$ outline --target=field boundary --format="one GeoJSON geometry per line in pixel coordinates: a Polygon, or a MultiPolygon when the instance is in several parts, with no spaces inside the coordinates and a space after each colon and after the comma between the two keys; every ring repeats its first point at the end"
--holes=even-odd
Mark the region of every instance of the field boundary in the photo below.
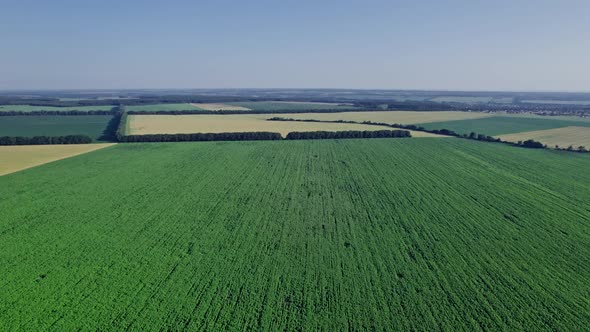
{"type": "Polygon", "coordinates": [[[10,136],[6,136],[0,137],[0,146],[28,145],[60,145],[83,144],[89,144],[93,141],[91,137],[87,135],[67,135],[63,136],[36,136],[32,137],[10,136]]]}
{"type": "Polygon", "coordinates": [[[290,132],[284,139],[280,133],[270,132],[237,132],[215,133],[200,133],[178,134],[155,134],[135,135],[119,136],[120,142],[132,143],[143,142],[176,142],[199,141],[226,141],[281,140],[323,139],[350,139],[357,138],[361,139],[372,138],[398,138],[411,137],[410,131],[406,130],[388,130],[366,131],[352,131],[320,131],[298,132],[290,132]]]}
{"type": "MultiPolygon", "coordinates": [[[[523,141],[515,142],[505,141],[500,138],[472,132],[469,134],[459,134],[453,131],[446,129],[436,129],[430,130],[420,126],[416,125],[391,124],[385,123],[378,123],[369,121],[357,122],[359,121],[341,120],[326,120],[304,119],[293,119],[277,117],[267,119],[267,121],[278,121],[311,122],[340,123],[363,124],[367,125],[384,126],[394,128],[404,129],[417,131],[460,138],[488,142],[501,143],[518,147],[540,149],[550,149],[546,144],[530,139],[523,141]]],[[[584,153],[590,152],[590,150],[580,147],[576,150],[568,148],[559,150],[584,153]]]]}
{"type": "Polygon", "coordinates": [[[70,145],[42,145],[0,146],[0,154],[13,154],[5,160],[9,160],[11,164],[5,163],[0,163],[0,177],[27,169],[47,164],[56,161],[65,159],[95,151],[114,145],[118,143],[102,143],[98,144],[70,145]],[[54,156],[46,155],[48,150],[67,150],[69,151],[58,151],[54,156]],[[26,163],[20,163],[18,154],[26,156],[26,163]],[[17,160],[15,165],[15,159],[17,160]]]}

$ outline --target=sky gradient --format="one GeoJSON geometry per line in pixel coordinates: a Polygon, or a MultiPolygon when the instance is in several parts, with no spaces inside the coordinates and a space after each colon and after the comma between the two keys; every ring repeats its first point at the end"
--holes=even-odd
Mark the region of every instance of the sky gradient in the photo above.
{"type": "Polygon", "coordinates": [[[0,89],[185,88],[324,88],[561,91],[590,91],[590,1],[546,1],[542,0],[458,1],[201,1],[14,1],[0,0],[0,89]]]}

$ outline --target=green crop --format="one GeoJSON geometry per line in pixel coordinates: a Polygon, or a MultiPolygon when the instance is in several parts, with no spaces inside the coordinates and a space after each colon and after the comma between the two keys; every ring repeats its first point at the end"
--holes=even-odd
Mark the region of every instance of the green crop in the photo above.
{"type": "Polygon", "coordinates": [[[590,326],[590,156],[546,150],[531,150],[467,140],[418,138],[410,139],[168,143],[124,144],[0,177],[0,330],[290,330],[316,331],[373,330],[409,331],[540,330],[581,331],[590,326]]]}
{"type": "Polygon", "coordinates": [[[104,136],[112,116],[106,115],[96,115],[62,116],[54,115],[46,116],[0,116],[0,136],[22,136],[26,137],[41,136],[87,135],[96,140],[100,141],[107,140],[104,136]]]}
{"type": "Polygon", "coordinates": [[[424,123],[419,125],[429,130],[440,129],[448,129],[460,134],[468,134],[472,132],[493,136],[505,134],[533,131],[557,128],[569,126],[586,126],[590,127],[590,122],[584,121],[580,117],[580,121],[571,120],[553,119],[551,117],[541,118],[519,117],[508,117],[497,116],[487,118],[424,123]]]}
{"type": "Polygon", "coordinates": [[[112,110],[113,106],[111,105],[81,106],[60,107],[50,106],[43,106],[21,105],[0,105],[0,112],[7,111],[27,112],[31,112],[36,111],[36,112],[43,111],[79,111],[108,111],[112,110]]]}

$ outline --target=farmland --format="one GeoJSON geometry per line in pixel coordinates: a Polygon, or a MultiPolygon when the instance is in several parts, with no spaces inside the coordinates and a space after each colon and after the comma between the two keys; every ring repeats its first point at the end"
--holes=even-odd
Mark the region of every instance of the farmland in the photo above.
{"type": "Polygon", "coordinates": [[[569,105],[590,105],[590,100],[523,100],[520,102],[525,103],[546,104],[550,104],[569,105]]]}
{"type": "Polygon", "coordinates": [[[155,112],[162,111],[185,111],[190,110],[192,111],[201,109],[192,104],[188,103],[178,103],[176,104],[159,104],[137,105],[131,105],[125,107],[129,111],[155,112]]]}
{"type": "Polygon", "coordinates": [[[21,105],[0,105],[0,112],[7,111],[27,112],[40,111],[108,111],[112,110],[113,106],[108,105],[90,106],[85,106],[63,107],[41,106],[21,105]]]}
{"type": "Polygon", "coordinates": [[[431,99],[431,101],[437,102],[450,103],[487,103],[492,101],[493,97],[486,97],[480,96],[476,97],[454,96],[445,96],[443,97],[436,97],[431,99]]]}
{"type": "Polygon", "coordinates": [[[103,140],[103,134],[109,123],[112,118],[111,116],[97,115],[69,116],[38,116],[6,116],[0,117],[0,136],[23,136],[27,137],[38,136],[54,136],[75,135],[77,134],[90,136],[94,140],[99,141],[103,140]]]}
{"type": "Polygon", "coordinates": [[[339,120],[355,121],[358,122],[368,121],[392,124],[416,124],[429,122],[458,120],[469,119],[478,119],[492,116],[486,113],[466,112],[426,112],[404,111],[379,111],[375,112],[354,112],[332,113],[308,113],[275,115],[281,117],[299,119],[310,119],[334,121],[339,120]]]}
{"type": "Polygon", "coordinates": [[[574,117],[570,120],[554,119],[550,117],[531,117],[495,116],[493,117],[478,119],[471,119],[455,121],[433,122],[420,125],[428,129],[448,129],[463,134],[468,134],[471,132],[475,132],[493,136],[505,134],[541,130],[572,126],[586,126],[590,132],[590,122],[586,121],[576,121],[574,117]]]}
{"type": "Polygon", "coordinates": [[[0,177],[0,294],[0,330],[23,330],[330,330],[584,330],[590,323],[590,186],[590,156],[543,150],[527,150],[463,139],[409,139],[123,144],[0,177]]]}
{"type": "MultiPolygon", "coordinates": [[[[253,115],[242,114],[238,115],[132,115],[128,117],[127,124],[128,128],[127,135],[164,134],[187,133],[211,133],[234,132],[256,132],[260,131],[281,133],[284,137],[290,132],[313,131],[376,130],[391,129],[391,128],[378,126],[357,124],[335,123],[300,122],[278,121],[266,121],[266,119],[272,117],[267,115],[253,115]]],[[[421,137],[426,137],[437,136],[431,134],[418,132],[412,132],[412,136],[421,137]]]]}
{"type": "Polygon", "coordinates": [[[43,145],[21,146],[0,146],[0,176],[21,170],[40,165],[50,162],[97,150],[106,147],[113,145],[111,144],[78,144],[74,145],[43,145]]]}
{"type": "Polygon", "coordinates": [[[211,111],[228,110],[249,111],[250,109],[248,108],[236,105],[225,104],[213,103],[192,103],[193,106],[203,110],[211,111]]]}
{"type": "Polygon", "coordinates": [[[328,110],[339,109],[346,110],[355,109],[355,107],[350,105],[333,103],[298,102],[270,101],[266,101],[262,102],[230,102],[225,104],[238,106],[247,108],[252,110],[259,111],[267,111],[280,110],[284,111],[289,110],[297,111],[306,110],[328,110]]]}
{"type": "Polygon", "coordinates": [[[504,140],[514,142],[523,141],[528,139],[532,139],[538,141],[551,147],[553,147],[557,145],[563,148],[567,148],[569,146],[576,148],[583,146],[590,149],[590,128],[586,127],[577,127],[573,126],[571,127],[567,127],[543,130],[517,133],[513,134],[500,135],[499,137],[504,140]]]}

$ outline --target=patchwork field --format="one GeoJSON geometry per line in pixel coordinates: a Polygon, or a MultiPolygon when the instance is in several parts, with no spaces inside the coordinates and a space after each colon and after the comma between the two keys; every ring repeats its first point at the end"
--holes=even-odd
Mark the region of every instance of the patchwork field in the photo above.
{"type": "Polygon", "coordinates": [[[162,104],[140,105],[130,105],[126,106],[127,111],[139,111],[148,112],[169,111],[185,111],[189,110],[192,111],[201,109],[189,103],[179,103],[177,104],[162,104]]]}
{"type": "Polygon", "coordinates": [[[250,110],[259,111],[286,110],[311,110],[334,109],[344,109],[342,110],[355,109],[350,105],[345,105],[325,103],[301,102],[286,102],[274,101],[272,102],[239,102],[217,103],[197,103],[165,104],[143,105],[133,105],[127,106],[127,110],[132,111],[142,111],[146,112],[169,111],[202,110],[214,111],[225,110],[235,110],[246,111],[250,110]]]}
{"type": "Polygon", "coordinates": [[[198,108],[199,109],[210,111],[231,110],[248,111],[251,109],[244,107],[243,107],[236,105],[223,104],[215,103],[195,103],[191,104],[191,105],[198,108]]]}
{"type": "Polygon", "coordinates": [[[43,145],[21,146],[0,146],[0,176],[21,170],[55,161],[104,148],[114,144],[73,144],[71,145],[43,145]]]}
{"type": "Polygon", "coordinates": [[[475,97],[453,96],[445,96],[443,97],[436,97],[431,99],[431,101],[437,102],[452,103],[487,103],[492,101],[493,97],[475,97]]]}
{"type": "Polygon", "coordinates": [[[495,116],[486,118],[455,121],[451,121],[427,123],[420,125],[428,129],[448,129],[463,134],[468,134],[472,132],[480,133],[492,136],[530,131],[549,129],[571,126],[586,126],[590,132],[590,122],[584,121],[566,120],[554,119],[550,117],[513,117],[495,116]]]}
{"type": "Polygon", "coordinates": [[[225,104],[231,105],[238,106],[246,108],[257,111],[290,110],[296,111],[305,110],[309,110],[340,109],[344,110],[355,109],[357,108],[351,105],[330,103],[304,102],[275,101],[268,101],[270,102],[263,101],[265,102],[231,102],[225,104]]]}
{"type": "MultiPolygon", "coordinates": [[[[254,115],[240,114],[238,115],[133,115],[129,116],[127,122],[127,135],[164,134],[187,133],[211,133],[234,132],[253,132],[262,131],[279,133],[285,137],[289,132],[316,131],[373,130],[391,129],[392,128],[379,126],[356,124],[334,123],[271,121],[266,121],[266,119],[272,117],[267,115],[254,115]]],[[[433,137],[437,135],[419,132],[412,132],[412,136],[419,137],[433,137]]]]}
{"type": "Polygon", "coordinates": [[[104,133],[113,116],[100,115],[66,116],[58,116],[52,115],[50,116],[4,116],[0,117],[0,136],[22,136],[26,137],[41,136],[60,136],[81,134],[90,136],[94,141],[102,141],[104,133]]]}
{"type": "Polygon", "coordinates": [[[87,106],[65,107],[38,106],[24,105],[0,105],[0,112],[7,111],[29,112],[36,111],[71,111],[75,110],[80,111],[108,111],[112,110],[113,106],[109,105],[97,106],[87,106]]]}
{"type": "Polygon", "coordinates": [[[525,103],[548,104],[553,104],[572,105],[590,105],[590,100],[539,100],[523,100],[520,102],[525,103]]]}
{"type": "Polygon", "coordinates": [[[575,148],[582,146],[590,148],[590,127],[577,127],[574,126],[570,127],[566,127],[553,129],[525,132],[513,134],[501,135],[499,137],[504,140],[514,142],[523,141],[528,139],[532,139],[548,145],[550,147],[554,147],[557,145],[563,148],[566,148],[571,145],[575,148]]]}
{"type": "Polygon", "coordinates": [[[427,112],[405,111],[379,111],[377,112],[354,112],[332,113],[308,113],[271,115],[288,118],[301,119],[307,119],[326,120],[333,121],[337,120],[358,121],[356,122],[368,121],[392,124],[416,124],[430,122],[470,119],[476,119],[490,117],[491,115],[487,113],[465,112],[427,112]]]}
{"type": "Polygon", "coordinates": [[[406,139],[118,144],[113,147],[0,177],[0,330],[254,330],[283,331],[434,330],[581,331],[590,326],[590,190],[590,155],[520,148],[451,138],[447,139],[406,139]]]}

